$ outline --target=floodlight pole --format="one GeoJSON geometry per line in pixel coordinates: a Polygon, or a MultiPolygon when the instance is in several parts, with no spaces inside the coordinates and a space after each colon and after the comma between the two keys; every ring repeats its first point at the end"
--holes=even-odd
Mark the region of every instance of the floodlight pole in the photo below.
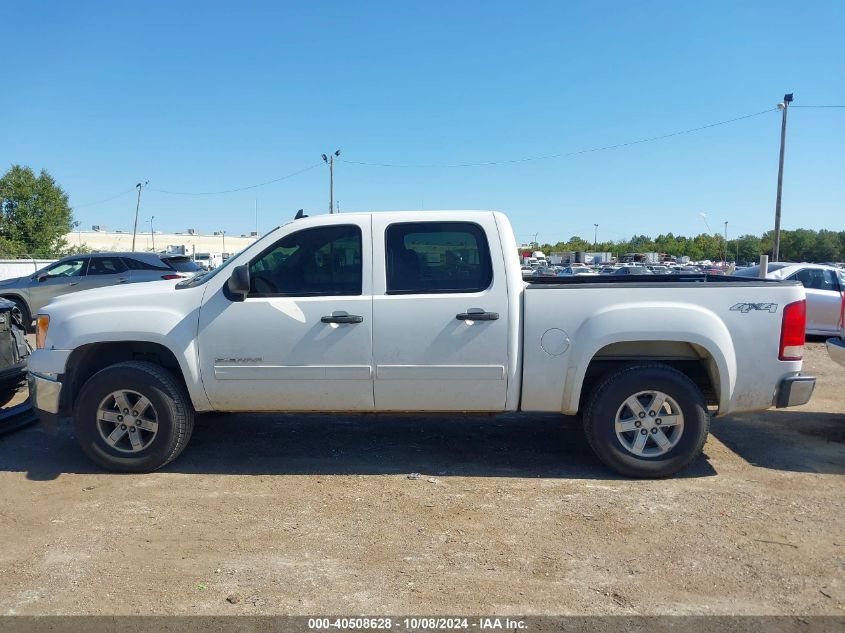
{"type": "Polygon", "coordinates": [[[599,225],[596,223],[594,223],[594,251],[596,251],[597,247],[597,230],[599,225]]]}
{"type": "Polygon", "coordinates": [[[782,118],[778,175],[776,201],[773,252],[772,261],[775,262],[779,261],[779,250],[780,244],[782,187],[785,149],[785,142],[787,122],[787,116],[789,104],[793,101],[793,93],[784,94],[784,102],[777,105],[782,111],[782,118]]]}
{"type": "Polygon", "coordinates": [[[330,196],[329,213],[334,214],[333,182],[333,164],[334,158],[340,156],[340,150],[336,150],[335,152],[328,155],[322,153],[322,159],[329,165],[330,171],[330,196]]]}
{"type": "Polygon", "coordinates": [[[135,252],[135,246],[140,205],[141,195],[142,188],[147,185],[149,181],[145,181],[144,183],[139,183],[135,186],[138,190],[138,194],[137,198],[136,209],[133,232],[132,245],[132,251],[135,252]]]}

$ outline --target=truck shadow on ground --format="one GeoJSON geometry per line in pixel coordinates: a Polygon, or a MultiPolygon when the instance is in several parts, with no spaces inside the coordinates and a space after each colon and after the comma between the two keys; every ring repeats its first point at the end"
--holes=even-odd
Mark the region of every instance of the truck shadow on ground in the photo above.
{"type": "MultiPolygon", "coordinates": [[[[419,473],[423,476],[462,476],[597,479],[605,480],[620,479],[596,459],[583,434],[580,419],[555,415],[508,414],[493,417],[463,416],[375,415],[351,416],[280,414],[219,414],[199,417],[191,440],[183,455],[162,470],[175,473],[253,475],[387,475],[419,473]]],[[[102,473],[80,452],[67,422],[54,436],[38,426],[0,440],[0,470],[27,472],[31,480],[51,480],[63,473],[102,473]]],[[[705,477],[717,474],[704,455],[677,477],[705,477]]]]}
{"type": "Polygon", "coordinates": [[[827,474],[845,474],[845,414],[789,410],[772,410],[751,414],[737,414],[714,420],[711,425],[711,434],[740,457],[754,466],[778,470],[827,474]]]}

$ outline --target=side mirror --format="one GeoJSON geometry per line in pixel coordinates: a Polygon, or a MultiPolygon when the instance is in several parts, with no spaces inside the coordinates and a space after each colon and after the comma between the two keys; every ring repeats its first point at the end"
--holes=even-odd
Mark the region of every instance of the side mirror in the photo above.
{"type": "Polygon", "coordinates": [[[248,265],[241,265],[234,268],[226,286],[229,298],[236,301],[243,301],[249,293],[250,287],[250,278],[248,265]]]}
{"type": "Polygon", "coordinates": [[[47,280],[49,275],[43,274],[39,276],[37,278],[38,283],[39,282],[43,282],[47,280]]]}

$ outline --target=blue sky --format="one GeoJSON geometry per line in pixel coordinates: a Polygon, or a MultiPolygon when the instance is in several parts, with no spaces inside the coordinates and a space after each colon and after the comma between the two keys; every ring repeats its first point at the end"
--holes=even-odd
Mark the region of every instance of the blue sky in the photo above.
{"type": "MultiPolygon", "coordinates": [[[[553,242],[577,233],[590,239],[597,221],[600,239],[622,239],[637,233],[696,233],[706,229],[699,214],[704,210],[714,231],[727,219],[731,234],[769,230],[773,221],[780,115],[776,112],[656,142],[570,157],[477,167],[373,167],[345,161],[408,165],[496,162],[601,147],[696,127],[773,108],[786,92],[795,92],[795,105],[845,105],[845,3],[841,2],[768,2],[284,2],[4,3],[3,98],[0,102],[0,167],[17,163],[48,169],[68,192],[83,229],[93,224],[131,230],[135,201],[132,187],[140,180],[150,180],[142,202],[141,221],[155,215],[157,230],[254,231],[256,199],[262,233],[302,208],[317,214],[328,207],[328,172],[324,165],[268,186],[223,195],[181,196],[155,191],[201,192],[227,190],[275,179],[319,163],[321,153],[341,148],[343,161],[335,165],[335,191],[341,210],[491,208],[509,213],[519,238],[553,242]],[[89,204],[126,192],[109,202],[89,204]]],[[[845,109],[790,109],[783,211],[783,227],[845,229],[845,109]]]]}

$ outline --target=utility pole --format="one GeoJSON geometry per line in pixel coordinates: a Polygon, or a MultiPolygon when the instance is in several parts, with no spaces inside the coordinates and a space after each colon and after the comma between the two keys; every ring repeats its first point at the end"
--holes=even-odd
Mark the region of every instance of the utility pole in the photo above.
{"type": "Polygon", "coordinates": [[[789,104],[793,101],[793,93],[784,94],[784,101],[778,104],[778,109],[782,110],[782,119],[780,145],[779,163],[776,200],[775,219],[773,254],[772,261],[775,262],[779,261],[781,213],[782,188],[787,120],[787,116],[789,104]]]}
{"type": "Polygon", "coordinates": [[[596,251],[597,245],[597,230],[599,225],[596,223],[594,223],[594,252],[596,251]]]}
{"type": "Polygon", "coordinates": [[[255,202],[255,226],[256,236],[258,236],[258,200],[256,197],[255,202]]]}
{"type": "Polygon", "coordinates": [[[139,183],[135,186],[138,190],[138,194],[137,198],[136,209],[133,232],[132,247],[133,253],[135,250],[136,237],[139,212],[142,188],[147,185],[149,181],[145,181],[144,183],[139,183]]]}
{"type": "Polygon", "coordinates": [[[154,253],[155,252],[154,229],[153,225],[154,217],[153,215],[149,220],[151,228],[152,249],[154,253]]]}
{"type": "Polygon", "coordinates": [[[329,165],[330,171],[330,199],[329,210],[330,214],[334,213],[333,185],[333,164],[334,158],[340,156],[340,150],[336,150],[333,154],[325,155],[327,154],[322,154],[322,159],[329,165]]]}

